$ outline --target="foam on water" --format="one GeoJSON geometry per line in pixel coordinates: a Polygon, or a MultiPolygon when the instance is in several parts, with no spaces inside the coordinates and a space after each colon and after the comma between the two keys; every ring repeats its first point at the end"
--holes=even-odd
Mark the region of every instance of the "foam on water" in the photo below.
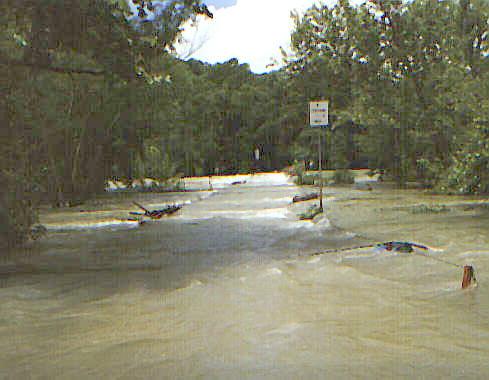
{"type": "Polygon", "coordinates": [[[61,223],[57,224],[53,223],[48,223],[44,224],[44,225],[48,231],[63,231],[86,230],[96,229],[113,228],[130,228],[128,229],[136,228],[140,225],[138,221],[120,220],[113,219],[115,220],[96,221],[90,222],[83,222],[61,223]]]}
{"type": "MultiPolygon", "coordinates": [[[[329,219],[328,218],[323,216],[324,217],[319,218],[319,220],[314,224],[318,227],[325,228],[329,228],[331,227],[331,223],[329,219]]],[[[350,235],[349,237],[351,237],[350,235]]]]}
{"type": "Polygon", "coordinates": [[[469,258],[474,257],[478,257],[485,256],[485,257],[489,256],[489,251],[485,250],[478,250],[476,251],[469,251],[463,252],[457,255],[457,256],[462,258],[466,257],[469,258]]]}
{"type": "Polygon", "coordinates": [[[283,271],[278,268],[275,267],[267,269],[266,274],[269,275],[282,275],[283,271]]]}
{"type": "Polygon", "coordinates": [[[259,173],[261,174],[256,174],[250,177],[246,183],[255,186],[279,186],[290,185],[290,180],[289,176],[284,173],[259,173]]]}
{"type": "Polygon", "coordinates": [[[311,264],[315,264],[321,261],[321,258],[318,256],[316,256],[312,258],[308,260],[307,259],[307,263],[311,264]]]}
{"type": "Polygon", "coordinates": [[[228,211],[222,210],[214,210],[209,213],[215,216],[221,216],[228,217],[234,219],[250,219],[259,218],[282,219],[286,219],[289,212],[286,208],[274,208],[270,209],[265,209],[259,210],[255,209],[243,210],[232,210],[228,211]]]}
{"type": "Polygon", "coordinates": [[[396,252],[390,252],[383,249],[375,248],[367,251],[363,250],[348,254],[343,254],[339,255],[337,263],[341,263],[345,260],[368,260],[375,257],[392,256],[396,256],[399,254],[396,252]]]}
{"type": "Polygon", "coordinates": [[[282,335],[287,335],[292,333],[301,328],[301,324],[299,323],[289,323],[283,325],[276,329],[270,330],[272,331],[267,332],[267,335],[271,335],[275,334],[282,335]]]}
{"type": "MultiPolygon", "coordinates": [[[[248,182],[250,175],[233,175],[229,176],[210,176],[210,182],[213,189],[222,189],[226,188],[230,186],[235,182],[248,182]]],[[[182,179],[185,184],[185,189],[209,189],[209,177],[187,177],[182,179]]]]}

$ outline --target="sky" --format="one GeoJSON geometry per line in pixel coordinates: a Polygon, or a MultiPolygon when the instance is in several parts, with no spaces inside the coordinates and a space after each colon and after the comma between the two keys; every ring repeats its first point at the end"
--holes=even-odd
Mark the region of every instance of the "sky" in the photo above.
{"type": "Polygon", "coordinates": [[[184,26],[183,42],[177,45],[177,52],[182,59],[194,58],[209,63],[224,62],[232,58],[237,58],[240,63],[248,63],[252,71],[256,73],[267,72],[280,67],[268,65],[275,60],[280,66],[282,57],[280,47],[290,52],[290,36],[293,29],[293,23],[290,17],[290,12],[296,10],[302,13],[314,4],[319,4],[319,0],[208,0],[204,1],[215,17],[211,19],[198,16],[197,25],[193,26],[189,23],[184,26]]]}

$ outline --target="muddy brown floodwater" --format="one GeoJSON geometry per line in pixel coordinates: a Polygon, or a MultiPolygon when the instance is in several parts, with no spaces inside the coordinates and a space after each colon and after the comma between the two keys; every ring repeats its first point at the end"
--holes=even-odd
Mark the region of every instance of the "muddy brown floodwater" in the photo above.
{"type": "MultiPolygon", "coordinates": [[[[297,215],[313,202],[291,205],[292,196],[307,189],[297,189],[284,174],[274,173],[234,178],[215,178],[214,191],[167,194],[137,194],[130,198],[115,194],[95,208],[44,212],[42,222],[50,229],[46,237],[29,248],[3,258],[0,267],[0,379],[70,379],[201,378],[205,379],[262,378],[373,378],[460,378],[483,379],[489,378],[489,206],[485,198],[432,196],[414,190],[398,191],[383,187],[326,188],[325,216],[312,222],[299,221],[297,215]],[[414,254],[386,252],[372,247],[311,257],[307,255],[325,249],[349,247],[387,240],[408,240],[431,246],[430,255],[462,265],[474,265],[479,287],[461,291],[462,269],[414,254]],[[132,211],[131,198],[154,208],[167,203],[188,203],[177,215],[138,227],[135,223],[117,221],[132,211]],[[239,179],[247,183],[230,185],[239,179]]],[[[207,184],[207,179],[188,180],[187,186],[207,184]]]]}

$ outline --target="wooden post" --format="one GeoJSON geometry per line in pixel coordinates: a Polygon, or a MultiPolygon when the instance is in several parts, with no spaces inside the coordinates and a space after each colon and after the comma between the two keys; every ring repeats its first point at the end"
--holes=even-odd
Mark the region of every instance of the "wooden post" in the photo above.
{"type": "Polygon", "coordinates": [[[466,265],[465,267],[464,265],[464,270],[462,284],[462,289],[465,289],[472,285],[472,281],[473,279],[475,283],[475,280],[474,271],[472,266],[466,265]]]}

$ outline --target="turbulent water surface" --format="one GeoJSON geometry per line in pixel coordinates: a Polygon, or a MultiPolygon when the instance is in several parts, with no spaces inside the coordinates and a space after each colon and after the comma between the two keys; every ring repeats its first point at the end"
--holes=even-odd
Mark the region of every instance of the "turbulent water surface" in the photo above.
{"type": "MultiPolygon", "coordinates": [[[[308,204],[290,204],[293,195],[300,191],[282,174],[273,174],[214,179],[213,191],[168,194],[142,194],[133,198],[153,208],[170,203],[187,203],[177,215],[140,226],[132,221],[119,221],[130,211],[137,211],[126,198],[114,196],[95,210],[47,212],[42,221],[50,232],[31,248],[4,259],[0,268],[0,378],[56,378],[63,379],[86,378],[305,378],[489,378],[489,216],[485,201],[479,199],[420,196],[418,192],[332,188],[326,190],[326,216],[314,222],[299,221],[297,216],[308,204]],[[413,240],[433,248],[428,254],[458,264],[472,264],[476,269],[479,287],[461,291],[462,269],[414,254],[393,254],[373,247],[314,256],[308,254],[327,249],[363,245],[377,240],[413,240]],[[423,206],[442,202],[446,207],[426,211],[423,206]],[[247,181],[234,186],[232,181],[247,181]]],[[[207,178],[192,183],[205,188],[207,178]]]]}

